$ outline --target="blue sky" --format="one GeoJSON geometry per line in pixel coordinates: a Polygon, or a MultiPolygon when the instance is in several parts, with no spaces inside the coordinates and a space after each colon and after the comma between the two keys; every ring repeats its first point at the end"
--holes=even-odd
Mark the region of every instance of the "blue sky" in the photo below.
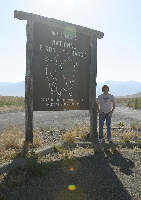
{"type": "Polygon", "coordinates": [[[60,20],[79,25],[103,32],[104,32],[104,37],[97,40],[97,82],[102,83],[107,80],[120,81],[128,81],[132,80],[141,82],[141,0],[23,0],[7,0],[0,2],[1,11],[0,13],[1,21],[0,42],[1,46],[0,51],[0,82],[10,82],[14,83],[24,81],[26,68],[26,21],[14,18],[14,11],[17,10],[37,14],[43,16],[60,20]]]}

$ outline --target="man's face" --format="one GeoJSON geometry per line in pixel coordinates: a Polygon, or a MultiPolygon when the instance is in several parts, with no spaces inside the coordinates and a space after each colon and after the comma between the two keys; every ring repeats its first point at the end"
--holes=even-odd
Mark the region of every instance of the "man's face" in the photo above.
{"type": "Polygon", "coordinates": [[[108,93],[108,87],[106,87],[108,86],[104,87],[103,91],[105,92],[103,93],[108,93]]]}

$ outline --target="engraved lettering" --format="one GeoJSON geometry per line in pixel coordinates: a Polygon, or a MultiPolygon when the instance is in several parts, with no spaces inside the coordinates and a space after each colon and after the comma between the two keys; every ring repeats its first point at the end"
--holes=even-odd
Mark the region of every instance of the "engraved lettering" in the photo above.
{"type": "Polygon", "coordinates": [[[54,48],[51,47],[40,45],[39,49],[40,47],[40,51],[55,52],[55,48],[53,47],[54,48]]]}
{"type": "Polygon", "coordinates": [[[86,53],[84,52],[80,52],[72,51],[72,56],[73,56],[79,57],[86,58],[86,53]]]}

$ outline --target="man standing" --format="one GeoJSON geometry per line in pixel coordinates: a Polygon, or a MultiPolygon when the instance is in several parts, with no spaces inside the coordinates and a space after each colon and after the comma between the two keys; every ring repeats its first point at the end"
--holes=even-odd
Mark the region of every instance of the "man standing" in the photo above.
{"type": "Polygon", "coordinates": [[[108,142],[112,141],[111,136],[111,120],[112,114],[115,108],[115,99],[113,95],[109,93],[108,94],[109,88],[107,85],[103,85],[102,90],[103,94],[99,95],[97,99],[97,108],[99,115],[99,142],[102,142],[103,140],[103,127],[105,119],[106,119],[107,131],[107,139],[110,141],[108,142]],[[111,101],[113,104],[113,108],[112,110],[112,106],[111,101]],[[100,107],[99,109],[99,105],[100,103],[100,107]]]}

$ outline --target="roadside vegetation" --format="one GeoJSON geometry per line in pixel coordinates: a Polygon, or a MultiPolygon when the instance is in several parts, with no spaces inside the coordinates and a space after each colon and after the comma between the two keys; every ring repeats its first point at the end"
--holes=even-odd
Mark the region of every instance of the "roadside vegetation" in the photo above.
{"type": "Polygon", "coordinates": [[[20,97],[6,96],[1,96],[0,94],[0,113],[7,112],[15,111],[20,110],[24,110],[25,108],[25,101],[24,103],[25,98],[24,97],[20,97]]]}
{"type": "Polygon", "coordinates": [[[116,103],[122,102],[126,102],[127,103],[126,106],[132,108],[137,109],[141,109],[141,97],[136,97],[138,98],[118,98],[116,99],[116,103]]]}

